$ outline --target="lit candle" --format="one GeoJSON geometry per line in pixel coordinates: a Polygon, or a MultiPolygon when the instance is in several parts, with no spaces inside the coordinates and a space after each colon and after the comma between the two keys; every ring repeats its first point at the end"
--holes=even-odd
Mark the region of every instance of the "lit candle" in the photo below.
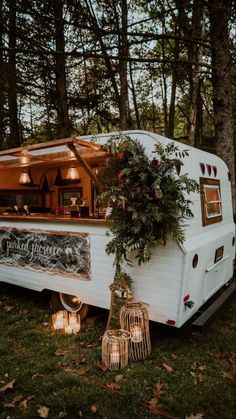
{"type": "Polygon", "coordinates": [[[65,333],[70,334],[72,334],[72,329],[71,324],[70,326],[69,324],[65,326],[65,333]]]}
{"type": "Polygon", "coordinates": [[[63,329],[63,320],[57,319],[54,323],[53,325],[54,329],[54,330],[58,330],[63,329]]]}
{"type": "Polygon", "coordinates": [[[130,325],[131,339],[132,342],[138,343],[142,341],[143,339],[142,331],[141,327],[135,324],[134,325],[130,325]]]}
{"type": "Polygon", "coordinates": [[[64,320],[63,311],[60,311],[56,313],[52,316],[53,322],[53,326],[54,330],[58,330],[63,329],[64,325],[64,320]]]}
{"type": "Polygon", "coordinates": [[[111,344],[110,359],[111,367],[117,366],[117,364],[119,364],[120,359],[119,344],[115,342],[111,344]]]}
{"type": "Polygon", "coordinates": [[[75,313],[70,313],[69,316],[69,323],[71,327],[72,325],[72,327],[76,325],[77,325],[78,321],[77,314],[75,313]]]}
{"type": "Polygon", "coordinates": [[[119,351],[112,351],[110,355],[110,359],[111,365],[118,364],[119,362],[120,356],[119,351]]]}
{"type": "Polygon", "coordinates": [[[72,332],[75,334],[79,332],[80,330],[80,324],[78,323],[72,326],[72,332]]]}

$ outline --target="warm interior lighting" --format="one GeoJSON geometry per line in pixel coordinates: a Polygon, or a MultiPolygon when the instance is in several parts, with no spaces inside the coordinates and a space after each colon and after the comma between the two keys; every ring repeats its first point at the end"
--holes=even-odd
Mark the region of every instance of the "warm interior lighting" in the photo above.
{"type": "Polygon", "coordinates": [[[30,184],[31,182],[30,174],[29,174],[28,170],[23,170],[25,171],[21,172],[19,179],[19,184],[25,185],[26,184],[30,184]]]}
{"type": "Polygon", "coordinates": [[[28,156],[24,155],[23,154],[20,158],[20,163],[23,165],[29,164],[30,160],[28,156]]]}
{"type": "Polygon", "coordinates": [[[74,180],[78,179],[78,180],[80,179],[79,175],[78,168],[74,167],[70,167],[68,170],[67,174],[66,175],[66,179],[69,180],[74,180]]]}

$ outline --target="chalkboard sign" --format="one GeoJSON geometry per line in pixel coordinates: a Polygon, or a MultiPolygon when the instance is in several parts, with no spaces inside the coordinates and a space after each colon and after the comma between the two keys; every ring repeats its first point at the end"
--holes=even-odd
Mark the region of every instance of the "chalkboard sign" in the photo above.
{"type": "Polygon", "coordinates": [[[89,237],[88,233],[82,233],[35,230],[28,230],[12,228],[0,228],[0,263],[5,265],[41,271],[45,271],[50,274],[56,274],[86,280],[91,279],[90,274],[90,256],[89,237]]]}

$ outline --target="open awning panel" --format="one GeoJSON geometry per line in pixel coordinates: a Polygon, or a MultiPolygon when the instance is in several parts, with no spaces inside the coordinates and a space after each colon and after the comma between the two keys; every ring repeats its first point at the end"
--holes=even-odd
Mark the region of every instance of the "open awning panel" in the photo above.
{"type": "Polygon", "coordinates": [[[24,146],[19,148],[1,151],[0,154],[0,169],[6,169],[12,167],[28,167],[39,164],[63,164],[77,159],[71,148],[72,145],[81,158],[88,161],[107,156],[106,153],[100,145],[77,139],[67,138],[69,139],[58,140],[31,145],[24,146]]]}

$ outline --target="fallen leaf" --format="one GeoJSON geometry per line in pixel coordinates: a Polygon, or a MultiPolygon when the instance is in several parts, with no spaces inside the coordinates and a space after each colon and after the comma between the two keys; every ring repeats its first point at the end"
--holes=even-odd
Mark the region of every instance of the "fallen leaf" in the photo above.
{"type": "Polygon", "coordinates": [[[234,365],[235,365],[236,359],[235,358],[235,354],[233,353],[231,353],[231,355],[228,359],[229,364],[234,365]]]}
{"type": "Polygon", "coordinates": [[[96,364],[95,363],[95,367],[99,369],[104,372],[106,372],[108,369],[106,365],[104,363],[100,362],[96,364]]]}
{"type": "Polygon", "coordinates": [[[35,399],[35,395],[30,395],[32,396],[28,396],[27,399],[29,401],[33,399],[34,397],[35,399]]]}
{"type": "Polygon", "coordinates": [[[197,378],[199,383],[201,383],[205,381],[205,376],[204,375],[200,373],[197,378]]]}
{"type": "Polygon", "coordinates": [[[12,306],[5,306],[4,309],[5,312],[9,312],[13,310],[14,307],[12,306]]]}
{"type": "Polygon", "coordinates": [[[24,315],[28,314],[29,312],[29,310],[27,309],[24,309],[20,310],[20,313],[24,315]]]}
{"type": "Polygon", "coordinates": [[[15,404],[11,403],[6,403],[2,406],[4,406],[4,408],[14,408],[17,406],[15,404]]]}
{"type": "Polygon", "coordinates": [[[206,369],[206,365],[201,366],[201,365],[197,368],[201,371],[207,370],[206,369]]]}
{"type": "Polygon", "coordinates": [[[28,401],[29,400],[26,399],[22,400],[19,404],[19,406],[23,408],[23,409],[27,409],[28,407],[27,403],[28,405],[28,401]]]}
{"type": "Polygon", "coordinates": [[[91,407],[91,409],[92,413],[96,413],[97,411],[96,403],[95,405],[94,403],[91,407]]]}
{"type": "Polygon", "coordinates": [[[185,416],[185,419],[202,419],[204,418],[204,414],[200,413],[195,414],[197,415],[192,414],[189,416],[185,416]]]}
{"type": "Polygon", "coordinates": [[[153,395],[158,398],[162,395],[160,394],[163,394],[166,392],[163,389],[164,385],[159,382],[156,384],[156,388],[153,394],[155,394],[153,395]]]}
{"type": "Polygon", "coordinates": [[[175,354],[171,354],[171,358],[175,360],[177,359],[177,356],[175,354]]]}
{"type": "Polygon", "coordinates": [[[82,376],[85,375],[90,368],[82,369],[76,369],[78,370],[67,368],[68,367],[63,367],[64,371],[71,373],[78,376],[82,376]]]}
{"type": "Polygon", "coordinates": [[[164,369],[168,372],[172,372],[173,370],[173,368],[167,364],[165,363],[162,364],[162,365],[164,369]]]}
{"type": "Polygon", "coordinates": [[[231,374],[223,371],[222,370],[221,374],[224,379],[234,382],[235,378],[234,375],[231,374]]]}
{"type": "Polygon", "coordinates": [[[123,377],[124,378],[122,374],[120,374],[116,376],[115,379],[115,380],[117,383],[123,381],[123,377]]]}
{"type": "Polygon", "coordinates": [[[158,399],[156,397],[152,398],[149,402],[149,409],[151,413],[158,412],[158,399]]]}
{"type": "Polygon", "coordinates": [[[0,392],[4,392],[9,389],[13,389],[13,387],[15,383],[16,380],[13,380],[7,383],[7,384],[0,388],[0,392]]]}
{"type": "Polygon", "coordinates": [[[38,406],[38,408],[37,412],[41,418],[48,418],[49,412],[50,409],[48,407],[44,406],[38,406]]]}
{"type": "Polygon", "coordinates": [[[197,367],[197,363],[196,362],[192,362],[194,363],[191,365],[191,370],[195,371],[197,367]]]}
{"type": "Polygon", "coordinates": [[[76,357],[76,358],[72,360],[73,364],[79,365],[82,364],[86,364],[86,358],[84,357],[80,358],[82,357],[76,357]]]}
{"type": "Polygon", "coordinates": [[[117,383],[109,383],[111,384],[106,384],[106,387],[112,390],[118,390],[122,387],[117,383]]]}
{"type": "Polygon", "coordinates": [[[60,350],[60,349],[54,352],[55,357],[56,356],[64,356],[65,355],[67,351],[65,350],[60,350]]]}
{"type": "Polygon", "coordinates": [[[15,404],[19,402],[23,399],[23,396],[20,394],[19,394],[15,396],[12,402],[13,403],[15,404]]]}

